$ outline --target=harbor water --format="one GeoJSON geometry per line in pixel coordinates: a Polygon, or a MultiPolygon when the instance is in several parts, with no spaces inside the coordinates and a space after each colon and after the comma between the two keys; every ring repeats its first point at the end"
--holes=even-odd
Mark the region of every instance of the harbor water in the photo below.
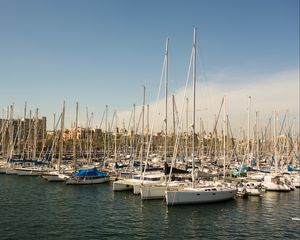
{"type": "Polygon", "coordinates": [[[92,239],[265,239],[300,239],[300,189],[286,193],[282,192],[266,192],[260,197],[238,198],[226,202],[210,204],[179,206],[167,206],[163,200],[151,200],[143,201],[138,197],[129,192],[113,192],[111,183],[83,186],[69,186],[62,183],[50,183],[39,177],[26,177],[7,175],[0,175],[0,239],[92,239]]]}

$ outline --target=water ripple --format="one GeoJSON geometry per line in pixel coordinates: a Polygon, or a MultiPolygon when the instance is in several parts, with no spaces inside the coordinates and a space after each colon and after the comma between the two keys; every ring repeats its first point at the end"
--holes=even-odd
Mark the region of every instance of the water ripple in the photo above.
{"type": "Polygon", "coordinates": [[[0,197],[0,239],[73,239],[156,239],[275,239],[300,239],[300,221],[291,221],[292,217],[299,217],[300,209],[299,200],[300,189],[289,193],[266,192],[262,197],[251,197],[247,199],[237,199],[222,203],[185,206],[177,206],[167,207],[163,200],[141,201],[139,197],[127,192],[113,193],[111,184],[105,184],[86,186],[68,186],[62,183],[49,183],[40,178],[0,175],[1,192],[0,197]]]}

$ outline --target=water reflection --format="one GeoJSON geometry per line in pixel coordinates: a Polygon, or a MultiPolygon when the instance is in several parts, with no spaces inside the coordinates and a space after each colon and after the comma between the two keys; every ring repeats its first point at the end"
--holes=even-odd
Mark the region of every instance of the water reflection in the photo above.
{"type": "Polygon", "coordinates": [[[134,195],[130,192],[113,192],[111,183],[97,185],[83,186],[68,186],[62,183],[50,183],[40,178],[0,175],[1,192],[0,197],[0,239],[78,239],[82,238],[99,239],[213,239],[295,239],[300,239],[299,226],[300,221],[292,221],[291,217],[296,217],[300,211],[299,200],[300,189],[287,193],[267,192],[261,197],[250,197],[246,199],[239,198],[221,203],[184,206],[166,206],[165,200],[155,200],[141,201],[140,197],[134,195]]]}

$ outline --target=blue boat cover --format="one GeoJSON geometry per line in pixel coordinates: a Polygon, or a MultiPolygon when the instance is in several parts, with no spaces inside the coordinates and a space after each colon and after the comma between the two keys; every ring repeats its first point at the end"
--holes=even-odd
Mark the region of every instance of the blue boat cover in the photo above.
{"type": "Polygon", "coordinates": [[[95,166],[94,168],[84,169],[80,169],[76,174],[75,172],[74,176],[79,177],[87,177],[85,176],[92,177],[104,177],[108,176],[107,173],[102,172],[98,170],[97,169],[95,166]]]}
{"type": "Polygon", "coordinates": [[[293,167],[289,165],[288,167],[288,171],[296,171],[300,172],[300,169],[293,168],[293,167]]]}

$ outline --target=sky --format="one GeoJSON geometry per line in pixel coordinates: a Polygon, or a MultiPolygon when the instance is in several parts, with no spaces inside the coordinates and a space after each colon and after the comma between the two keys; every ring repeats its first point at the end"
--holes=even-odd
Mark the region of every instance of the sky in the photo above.
{"type": "MultiPolygon", "coordinates": [[[[299,123],[299,0],[170,0],[125,0],[26,0],[0,0],[0,104],[2,118],[8,106],[14,104],[14,117],[23,116],[25,102],[34,113],[37,107],[40,115],[48,117],[48,128],[52,127],[53,115],[61,112],[64,100],[66,104],[66,121],[69,125],[75,118],[75,105],[79,102],[81,124],[85,124],[87,114],[93,113],[93,125],[100,125],[105,106],[108,105],[110,119],[117,112],[119,122],[127,125],[133,104],[142,105],[143,86],[146,87],[145,102],[149,104],[152,113],[163,114],[163,106],[155,110],[163,63],[166,37],[169,37],[169,77],[168,88],[169,96],[174,94],[178,110],[184,101],[184,93],[193,41],[193,28],[197,27],[197,119],[204,118],[206,128],[211,128],[223,97],[226,94],[226,108],[235,128],[243,127],[247,121],[248,97],[251,96],[251,114],[253,122],[255,112],[260,111],[262,118],[268,119],[276,109],[281,117],[287,110],[292,119],[299,123]]],[[[189,81],[187,94],[191,93],[191,81],[189,81]]],[[[162,92],[158,97],[162,103],[164,97],[162,92]]],[[[160,127],[162,116],[156,125],[160,127]]]]}

